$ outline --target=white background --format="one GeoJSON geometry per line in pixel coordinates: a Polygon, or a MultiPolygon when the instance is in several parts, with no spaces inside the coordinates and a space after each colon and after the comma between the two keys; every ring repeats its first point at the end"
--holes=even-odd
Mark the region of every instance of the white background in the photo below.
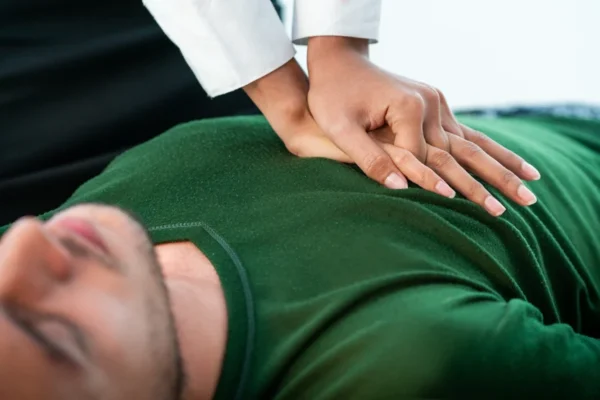
{"type": "MultiPolygon", "coordinates": [[[[600,104],[600,0],[383,0],[380,43],[371,47],[371,59],[381,66],[396,73],[435,85],[445,93],[451,105],[455,107],[494,105],[562,102],[567,101],[600,104]]],[[[299,47],[297,58],[305,66],[306,49],[299,47]]],[[[281,0],[287,12],[294,0],[281,0]]],[[[290,13],[286,12],[285,19],[289,29],[290,13]]]]}

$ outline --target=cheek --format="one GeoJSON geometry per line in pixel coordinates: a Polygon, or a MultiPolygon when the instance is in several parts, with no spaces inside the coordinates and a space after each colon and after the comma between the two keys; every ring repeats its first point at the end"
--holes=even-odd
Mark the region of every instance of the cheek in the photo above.
{"type": "Polygon", "coordinates": [[[101,389],[111,388],[118,391],[118,399],[136,399],[147,398],[146,391],[154,378],[152,365],[153,361],[149,352],[152,347],[151,339],[148,334],[147,320],[143,308],[132,302],[126,304],[106,301],[102,310],[97,310],[98,318],[90,319],[85,329],[93,333],[90,337],[94,347],[92,354],[92,362],[97,371],[95,384],[101,389]]]}
{"type": "Polygon", "coordinates": [[[78,389],[79,377],[71,370],[67,371],[51,364],[41,349],[36,346],[29,338],[4,317],[0,315],[0,399],[15,399],[24,400],[45,399],[49,400],[60,399],[72,399],[74,395],[83,394],[78,389]]]}
{"type": "Polygon", "coordinates": [[[90,356],[90,368],[95,370],[94,376],[97,381],[94,385],[104,386],[108,384],[118,387],[131,386],[131,381],[143,380],[144,368],[148,363],[148,350],[151,346],[148,335],[147,316],[140,287],[124,277],[106,270],[104,274],[91,272],[85,276],[79,276],[78,280],[53,298],[55,306],[67,310],[69,318],[79,326],[87,340],[90,356]]]}

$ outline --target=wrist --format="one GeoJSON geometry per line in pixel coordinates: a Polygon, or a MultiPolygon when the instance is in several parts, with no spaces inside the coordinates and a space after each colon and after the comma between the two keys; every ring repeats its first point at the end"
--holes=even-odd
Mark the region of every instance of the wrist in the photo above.
{"type": "Polygon", "coordinates": [[[307,57],[309,72],[312,66],[333,57],[348,56],[358,56],[364,58],[369,58],[369,39],[338,36],[317,36],[309,38],[308,43],[307,57]]]}
{"type": "Polygon", "coordinates": [[[312,49],[318,51],[328,51],[349,50],[357,52],[365,56],[368,56],[369,48],[369,39],[340,36],[316,36],[308,39],[308,50],[312,49]]]}
{"type": "Polygon", "coordinates": [[[250,98],[276,130],[281,124],[285,124],[302,119],[306,116],[308,108],[307,102],[308,82],[306,75],[295,59],[292,59],[277,69],[245,86],[243,89],[250,98]]]}

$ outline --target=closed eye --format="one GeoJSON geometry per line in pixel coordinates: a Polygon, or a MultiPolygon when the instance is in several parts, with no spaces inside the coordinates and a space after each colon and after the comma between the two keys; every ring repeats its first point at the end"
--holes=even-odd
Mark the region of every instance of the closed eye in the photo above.
{"type": "Polygon", "coordinates": [[[88,351],[81,333],[75,326],[63,318],[51,316],[37,316],[24,318],[21,312],[8,311],[7,315],[12,323],[41,348],[52,362],[75,367],[80,364],[82,356],[87,355],[88,351]],[[48,334],[49,329],[39,329],[42,325],[49,326],[53,326],[50,330],[55,332],[59,329],[61,338],[57,340],[56,335],[48,334]]]}

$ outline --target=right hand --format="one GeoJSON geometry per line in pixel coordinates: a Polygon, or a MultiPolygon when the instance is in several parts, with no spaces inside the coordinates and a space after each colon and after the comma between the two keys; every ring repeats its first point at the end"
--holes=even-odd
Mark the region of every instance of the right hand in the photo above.
{"type": "MultiPolygon", "coordinates": [[[[282,140],[290,152],[300,157],[321,157],[347,163],[354,163],[353,159],[332,142],[315,121],[308,108],[308,82],[306,76],[296,61],[292,59],[283,66],[262,78],[248,85],[244,89],[249,96],[263,113],[277,134],[282,140]]],[[[418,155],[398,145],[395,134],[389,126],[385,125],[367,134],[390,157],[401,172],[393,188],[407,188],[406,177],[425,189],[451,198],[455,196],[455,191],[439,176],[453,176],[453,183],[463,187],[479,188],[483,186],[464,170],[453,157],[443,150],[423,141],[427,154],[434,155],[441,152],[448,156],[448,162],[436,169],[440,174],[420,160],[418,155]]],[[[499,215],[505,210],[490,207],[484,202],[483,206],[493,215],[499,215]]]]}
{"type": "Polygon", "coordinates": [[[457,122],[442,93],[426,84],[393,74],[380,68],[368,59],[368,40],[330,36],[309,38],[308,51],[308,65],[310,80],[310,88],[308,96],[309,108],[317,123],[334,143],[354,160],[369,177],[391,188],[401,188],[404,177],[431,190],[432,186],[442,195],[448,195],[451,190],[443,180],[467,198],[486,208],[493,215],[500,215],[505,209],[489,191],[468,172],[473,172],[517,203],[525,206],[535,203],[535,197],[523,184],[521,179],[536,180],[540,175],[520,157],[483,134],[457,122]],[[393,131],[392,141],[383,146],[374,142],[367,132],[387,127],[393,131]],[[415,158],[431,170],[424,176],[417,174],[413,169],[415,158]]]}

